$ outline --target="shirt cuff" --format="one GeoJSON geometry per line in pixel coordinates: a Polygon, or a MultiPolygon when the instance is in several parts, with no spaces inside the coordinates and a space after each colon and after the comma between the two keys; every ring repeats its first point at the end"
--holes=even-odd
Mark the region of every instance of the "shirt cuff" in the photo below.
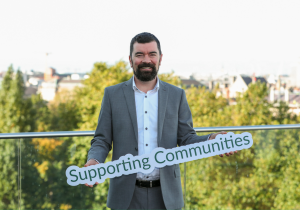
{"type": "Polygon", "coordinates": [[[93,159],[94,160],[99,164],[101,163],[96,159],[91,158],[91,159],[90,158],[87,162],[90,160],[93,159]]]}
{"type": "Polygon", "coordinates": [[[209,140],[209,139],[212,134],[209,134],[207,140],[209,140]]]}

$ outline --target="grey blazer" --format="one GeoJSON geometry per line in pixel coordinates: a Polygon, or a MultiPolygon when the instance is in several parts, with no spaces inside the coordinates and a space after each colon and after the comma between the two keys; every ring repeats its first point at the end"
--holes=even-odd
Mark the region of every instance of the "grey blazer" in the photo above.
{"type": "MultiPolygon", "coordinates": [[[[135,156],[138,155],[138,138],[137,121],[135,105],[135,97],[131,79],[127,81],[114,86],[108,87],[105,90],[98,122],[94,137],[91,142],[91,147],[88,153],[88,159],[96,159],[101,162],[104,162],[110,150],[113,148],[112,161],[129,153],[135,156]]],[[[167,149],[207,140],[208,136],[198,136],[193,128],[192,117],[186,98],[184,90],[164,82],[160,81],[158,95],[158,146],[167,149]]],[[[160,169],[160,177],[162,193],[164,202],[167,209],[175,209],[182,208],[184,204],[181,183],[179,165],[172,165],[160,169]]],[[[114,209],[127,209],[130,204],[134,191],[136,178],[136,174],[125,175],[111,179],[108,195],[107,206],[114,209]]]]}

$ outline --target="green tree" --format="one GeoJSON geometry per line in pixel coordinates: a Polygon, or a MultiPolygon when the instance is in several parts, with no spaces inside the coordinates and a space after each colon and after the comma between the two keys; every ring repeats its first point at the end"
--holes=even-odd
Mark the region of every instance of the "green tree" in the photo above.
{"type": "Polygon", "coordinates": [[[271,123],[272,119],[272,113],[270,109],[271,107],[266,98],[268,95],[268,91],[267,87],[264,83],[256,82],[258,83],[249,85],[249,88],[244,94],[237,97],[237,104],[234,106],[230,106],[231,109],[230,112],[232,116],[232,121],[234,125],[265,125],[271,123]]]}
{"type": "Polygon", "coordinates": [[[180,78],[174,74],[173,70],[171,73],[169,73],[159,74],[158,76],[160,80],[166,82],[175,86],[179,86],[178,87],[182,85],[181,82],[180,78]]]}
{"type": "Polygon", "coordinates": [[[54,130],[52,124],[53,115],[47,105],[47,102],[43,100],[40,94],[36,94],[38,95],[32,95],[30,99],[31,99],[32,109],[32,115],[31,115],[34,120],[33,121],[33,127],[35,132],[41,132],[52,131],[54,130]]]}
{"type": "MultiPolygon", "coordinates": [[[[23,77],[21,72],[19,69],[15,74],[12,65],[11,65],[5,75],[1,85],[0,94],[0,133],[14,133],[32,131],[32,125],[30,104],[30,100],[23,99],[24,91],[25,91],[23,77]]],[[[0,208],[16,209],[18,206],[18,187],[17,182],[18,178],[18,141],[14,140],[0,140],[0,181],[0,208]]]]}
{"type": "MultiPolygon", "coordinates": [[[[254,140],[254,145],[249,149],[241,151],[237,154],[228,158],[212,157],[199,160],[187,163],[186,204],[186,209],[279,209],[283,208],[294,209],[299,208],[299,180],[296,174],[299,167],[299,159],[296,158],[299,151],[299,131],[294,130],[288,131],[278,130],[264,131],[250,131],[254,140]]],[[[266,99],[268,92],[266,85],[259,83],[250,85],[248,90],[243,94],[237,97],[236,104],[230,106],[225,103],[218,103],[215,101],[223,102],[222,98],[218,99],[213,95],[210,103],[207,103],[208,99],[204,96],[199,94],[199,98],[191,94],[197,90],[187,90],[187,95],[194,119],[198,126],[221,126],[260,125],[284,123],[297,123],[296,118],[287,112],[288,110],[286,105],[281,103],[279,107],[274,107],[274,104],[268,103],[266,99]],[[204,100],[207,104],[200,104],[201,98],[205,98],[204,100]],[[203,114],[211,116],[202,120],[203,114]]],[[[213,93],[206,93],[203,89],[203,93],[208,95],[213,93]]]]}
{"type": "Polygon", "coordinates": [[[22,73],[19,69],[14,76],[14,71],[12,66],[10,66],[6,74],[2,83],[2,87],[0,91],[0,119],[1,117],[0,126],[0,132],[2,133],[6,132],[10,133],[27,132],[33,130],[31,117],[31,101],[23,98],[25,87],[22,73]]]}
{"type": "Polygon", "coordinates": [[[198,88],[194,87],[184,90],[186,91],[186,95],[192,114],[193,119],[194,127],[201,127],[218,126],[222,126],[224,121],[220,121],[220,117],[224,116],[223,115],[224,110],[228,104],[226,99],[219,97],[216,96],[217,89],[215,89],[211,92],[206,90],[205,87],[198,88]]]}
{"type": "Polygon", "coordinates": [[[52,102],[50,102],[48,106],[51,113],[51,129],[55,131],[70,131],[78,129],[79,125],[81,121],[81,110],[79,110],[79,104],[75,99],[74,97],[75,93],[67,90],[63,90],[59,92],[58,92],[52,102]]]}

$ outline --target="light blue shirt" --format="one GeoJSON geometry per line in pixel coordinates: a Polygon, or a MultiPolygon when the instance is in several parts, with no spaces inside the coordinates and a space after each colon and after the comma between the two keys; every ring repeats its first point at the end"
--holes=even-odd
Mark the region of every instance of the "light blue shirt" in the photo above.
{"type": "MultiPolygon", "coordinates": [[[[149,154],[156,148],[158,147],[157,139],[158,113],[158,96],[159,84],[159,80],[157,77],[157,82],[154,88],[146,93],[145,93],[137,88],[133,77],[133,88],[135,95],[136,114],[137,118],[138,134],[138,155],[149,154]]],[[[147,181],[159,180],[160,176],[159,175],[159,169],[155,168],[150,174],[137,173],[137,179],[147,181]]]]}

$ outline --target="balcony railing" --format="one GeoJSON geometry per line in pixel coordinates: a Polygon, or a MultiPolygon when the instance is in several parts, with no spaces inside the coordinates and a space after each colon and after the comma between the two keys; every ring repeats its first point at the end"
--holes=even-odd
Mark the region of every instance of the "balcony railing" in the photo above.
{"type": "MultiPolygon", "coordinates": [[[[181,177],[186,209],[214,209],[219,208],[242,209],[268,209],[274,208],[276,209],[300,209],[300,175],[300,158],[298,158],[300,150],[299,133],[300,124],[292,125],[274,125],[218,127],[195,128],[196,132],[205,133],[223,131],[234,131],[238,133],[245,131],[249,132],[253,135],[254,144],[250,149],[244,150],[231,157],[212,157],[181,164],[181,177]]],[[[91,209],[100,209],[105,207],[108,184],[108,180],[96,187],[91,189],[84,186],[71,187],[66,184],[65,170],[70,165],[83,166],[94,131],[62,131],[58,132],[12,133],[0,134],[0,209],[91,209]]],[[[111,153],[107,159],[110,161],[111,153]]]]}
{"type": "MultiPolygon", "coordinates": [[[[9,139],[28,138],[37,138],[58,137],[66,137],[87,136],[94,136],[94,131],[57,131],[55,132],[35,132],[13,133],[0,133],[0,139],[9,139]]],[[[209,132],[228,131],[235,131],[266,130],[272,130],[277,129],[275,130],[286,129],[295,129],[300,128],[300,124],[288,124],[286,125],[267,125],[245,126],[238,126],[216,127],[202,127],[204,128],[197,127],[193,129],[197,132],[209,132]]]]}

